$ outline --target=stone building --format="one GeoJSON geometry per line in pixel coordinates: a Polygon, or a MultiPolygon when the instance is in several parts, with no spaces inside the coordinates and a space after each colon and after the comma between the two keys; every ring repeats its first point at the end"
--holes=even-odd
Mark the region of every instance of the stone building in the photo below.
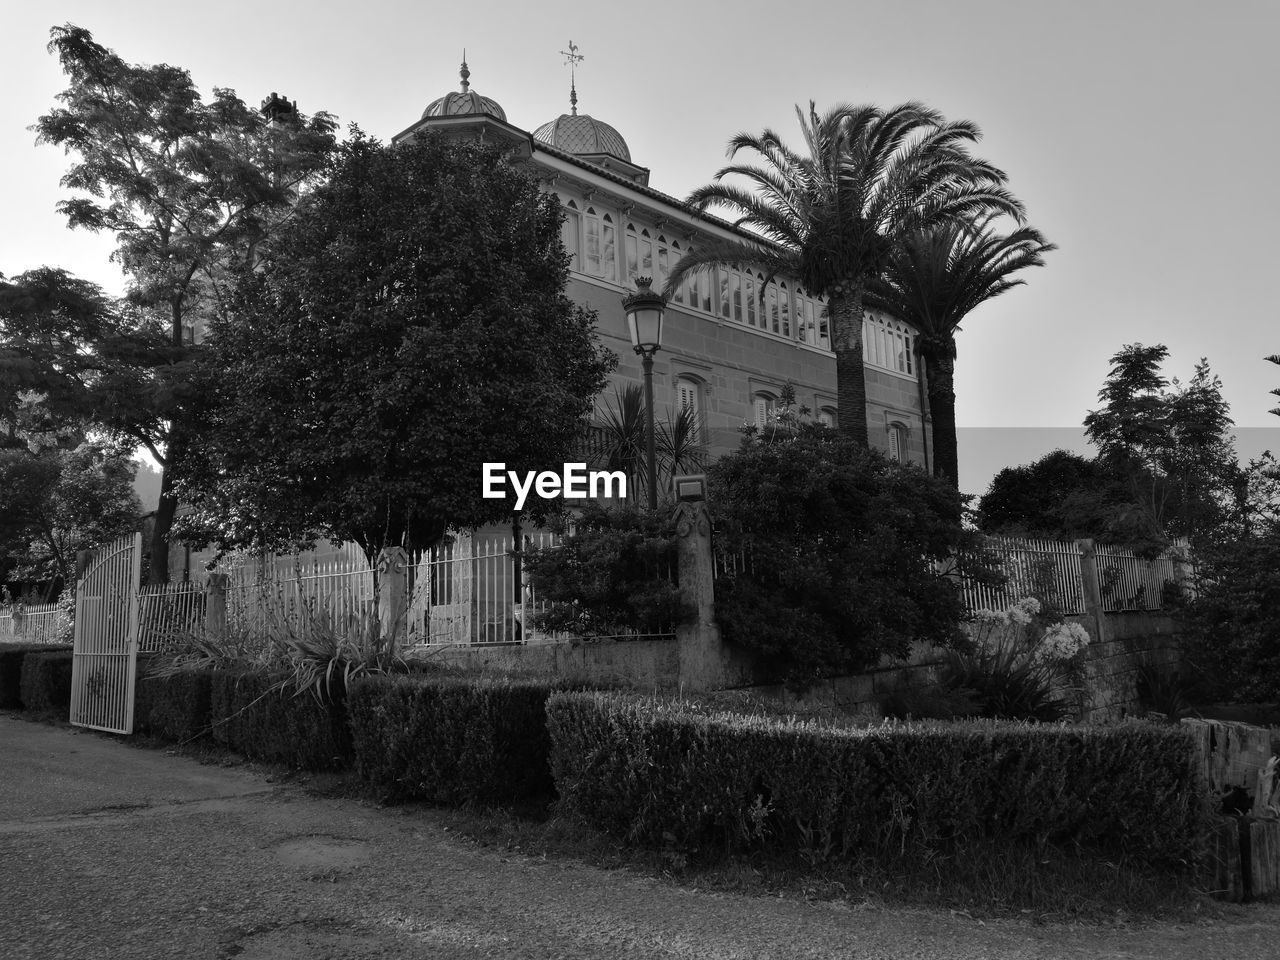
{"type": "MultiPolygon", "coordinates": [[[[600,338],[620,357],[615,383],[641,382],[641,363],[632,348],[621,302],[639,276],[654,277],[654,289],[661,288],[672,265],[689,250],[713,238],[756,238],[712,216],[693,213],[679,200],[649,186],[650,170],[634,161],[624,138],[613,125],[577,111],[576,89],[571,88],[570,111],[528,130],[511,123],[499,103],[471,89],[466,62],[462,64],[460,88],[430,102],[419,119],[392,139],[398,143],[430,131],[499,143],[532,165],[545,188],[555,194],[564,209],[563,242],[572,259],[568,296],[598,312],[600,338]]],[[[714,456],[737,447],[744,422],[764,423],[788,382],[795,388],[797,405],[808,408],[813,418],[833,424],[837,402],[835,364],[822,302],[786,277],[770,281],[749,271],[721,268],[688,279],[668,302],[661,349],[655,356],[654,393],[657,414],[686,405],[697,411],[707,452],[714,456]]],[[[870,443],[896,458],[929,466],[922,391],[912,347],[914,330],[893,318],[868,314],[864,326],[870,443]]],[[[607,403],[615,391],[607,387],[598,403],[607,403]]]]}

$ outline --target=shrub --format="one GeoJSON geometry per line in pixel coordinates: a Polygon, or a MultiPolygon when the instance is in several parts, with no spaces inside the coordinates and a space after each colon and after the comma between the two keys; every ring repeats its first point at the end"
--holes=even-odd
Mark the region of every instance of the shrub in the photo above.
{"type": "Polygon", "coordinates": [[[309,770],[339,769],[348,765],[352,758],[351,736],[344,707],[341,687],[334,685],[324,700],[310,692],[291,692],[285,688],[289,676],[245,668],[233,668],[210,672],[210,717],[214,740],[252,759],[277,762],[309,770]]]}
{"type": "Polygon", "coordinates": [[[185,742],[209,734],[210,723],[211,671],[194,667],[187,667],[157,675],[147,669],[148,665],[140,661],[135,690],[135,731],[149,733],[167,740],[185,742]]]}
{"type": "Polygon", "coordinates": [[[27,653],[71,651],[70,646],[26,643],[0,643],[0,708],[11,709],[21,709],[23,705],[21,690],[22,665],[27,653]]]}
{"type": "Polygon", "coordinates": [[[356,767],[362,777],[383,789],[390,800],[416,799],[449,805],[471,801],[510,802],[546,800],[553,794],[548,758],[549,744],[544,706],[549,695],[564,684],[539,679],[443,678],[370,676],[353,681],[348,704],[355,746],[356,767]]]}
{"type": "Polygon", "coordinates": [[[676,585],[677,551],[671,510],[651,513],[632,506],[607,508],[588,501],[575,521],[575,530],[561,545],[530,550],[524,562],[530,581],[540,600],[548,601],[550,607],[536,615],[536,625],[542,630],[561,631],[584,637],[617,636],[634,630],[643,633],[666,633],[692,616],[692,608],[676,585]]]}
{"type": "Polygon", "coordinates": [[[45,651],[29,651],[21,662],[20,697],[23,707],[28,711],[44,714],[60,713],[64,719],[69,715],[72,682],[73,652],[68,650],[45,651]]]}
{"type": "Polygon", "coordinates": [[[553,777],[564,804],[611,834],[648,846],[672,845],[709,854],[762,846],[828,856],[863,852],[896,853],[944,850],[963,842],[1079,847],[1129,861],[1174,867],[1197,861],[1206,833],[1207,804],[1198,784],[1191,740],[1180,728],[1138,723],[1105,727],[1073,727],[975,721],[952,724],[888,724],[867,729],[767,717],[709,713],[691,705],[604,694],[558,693],[547,704],[553,777]]]}
{"type": "Polygon", "coordinates": [[[971,545],[972,538],[961,529],[961,497],[945,483],[858,446],[841,435],[821,427],[801,426],[797,430],[771,434],[768,440],[748,438],[741,450],[722,458],[708,470],[711,503],[721,547],[750,555],[755,567],[716,582],[716,614],[725,639],[756,652],[793,687],[802,688],[820,677],[865,669],[885,655],[903,656],[917,639],[945,647],[962,642],[959,624],[965,610],[954,582],[936,572],[934,564],[971,545]]]}

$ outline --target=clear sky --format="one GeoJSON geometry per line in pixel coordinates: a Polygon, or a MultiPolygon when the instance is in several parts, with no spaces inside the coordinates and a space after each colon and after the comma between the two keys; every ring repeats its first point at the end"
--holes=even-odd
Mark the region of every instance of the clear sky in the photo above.
{"type": "Polygon", "coordinates": [[[42,264],[60,265],[117,293],[123,285],[109,238],[68,231],[55,209],[67,160],[56,147],[36,147],[29,127],[66,85],[57,63],[45,50],[50,26],[73,21],[130,61],[187,67],[202,91],[229,86],[253,104],[275,89],[311,112],[324,109],[384,140],[410,125],[429,101],[456,87],[462,48],[467,50],[473,89],[502,103],[511,123],[529,130],[567,110],[568,71],[560,54],[572,39],[586,58],[578,73],[579,108],[617,127],[656,188],[680,197],[707,180],[723,160],[725,142],[739,130],[796,133],[795,103],[924,101],[952,118],[971,118],[985,131],[977,151],[1006,170],[1033,223],[1061,248],[1022,287],[976,310],[959,338],[957,385],[963,489],[980,492],[1000,465],[1027,461],[1074,437],[1108,370],[1107,358],[1126,342],[1165,343],[1172,351],[1168,372],[1186,379],[1201,355],[1221,377],[1245,453],[1280,449],[1280,419],[1268,415],[1280,370],[1262,358],[1280,351],[1273,277],[1279,254],[1280,193],[1277,188],[1280,2],[1232,0],[1213,4],[1180,0],[1021,0],[884,0],[636,4],[538,3],[274,2],[11,2],[0,35],[0,272],[11,275],[42,264]]]}

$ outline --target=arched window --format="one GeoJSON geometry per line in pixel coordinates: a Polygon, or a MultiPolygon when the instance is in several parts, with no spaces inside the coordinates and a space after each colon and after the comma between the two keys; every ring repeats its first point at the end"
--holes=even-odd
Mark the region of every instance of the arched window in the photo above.
{"type": "Polygon", "coordinates": [[[761,325],[768,329],[773,329],[776,333],[778,325],[778,291],[776,283],[770,283],[766,289],[764,306],[766,321],[761,325]]]}
{"type": "Polygon", "coordinates": [[[670,270],[671,256],[665,236],[659,234],[656,241],[656,271],[654,275],[654,289],[660,290],[664,288],[670,270]]]}
{"type": "Polygon", "coordinates": [[[588,207],[584,216],[585,236],[585,264],[587,273],[609,281],[616,281],[616,229],[610,214],[598,215],[594,208],[588,207]]]}
{"type": "Polygon", "coordinates": [[[570,270],[581,270],[580,251],[581,215],[575,201],[569,200],[565,207],[565,218],[561,226],[561,240],[570,258],[570,270]]]}
{"type": "MultiPolygon", "coordinates": [[[[747,325],[757,326],[756,314],[757,284],[757,278],[748,271],[743,278],[743,297],[747,325]]],[[[763,317],[760,326],[764,326],[763,317]]]]}
{"type": "MultiPolygon", "coordinates": [[[[666,268],[667,272],[664,273],[664,283],[671,267],[678,263],[683,256],[683,252],[678,241],[671,241],[670,263],[666,268]]],[[[686,292],[689,288],[689,280],[687,276],[676,288],[672,295],[675,302],[682,304],[686,302],[686,292]]],[[[689,306],[696,306],[696,298],[689,298],[689,306]]],[[[660,263],[664,262],[660,253],[660,263]]]]}
{"type": "Polygon", "coordinates": [[[909,376],[914,376],[913,339],[914,334],[910,327],[900,321],[867,314],[863,320],[864,358],[866,363],[909,376]]]}
{"type": "Polygon", "coordinates": [[[785,282],[780,282],[778,295],[779,307],[780,326],[775,323],[774,332],[789,338],[791,334],[790,303],[789,293],[785,282]]]}
{"type": "Polygon", "coordinates": [[[753,421],[756,426],[763,429],[769,422],[771,416],[777,411],[777,399],[770,394],[761,392],[756,394],[753,399],[753,421]]]}

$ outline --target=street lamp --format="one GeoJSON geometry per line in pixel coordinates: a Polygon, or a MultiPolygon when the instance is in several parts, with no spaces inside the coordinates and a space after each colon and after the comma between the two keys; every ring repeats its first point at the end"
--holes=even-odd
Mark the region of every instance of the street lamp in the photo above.
{"type": "Polygon", "coordinates": [[[636,277],[636,292],[624,298],[622,302],[627,318],[631,339],[635,352],[641,356],[644,374],[647,428],[647,480],[649,509],[656,509],[656,466],[654,408],[652,381],[653,355],[661,346],[661,340],[665,298],[651,290],[652,277],[636,277]]]}

